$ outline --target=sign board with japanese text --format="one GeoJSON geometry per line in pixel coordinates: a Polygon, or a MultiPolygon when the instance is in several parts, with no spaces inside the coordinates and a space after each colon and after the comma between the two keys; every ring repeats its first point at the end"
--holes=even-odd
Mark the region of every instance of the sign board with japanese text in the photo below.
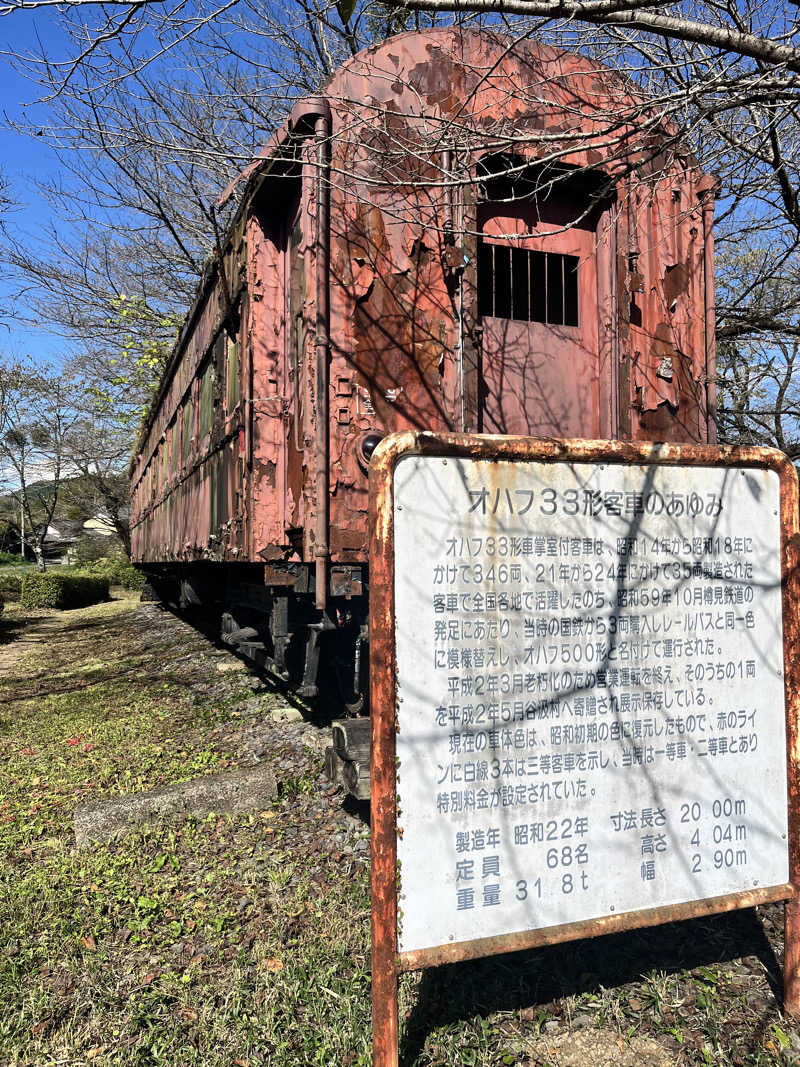
{"type": "Polygon", "coordinates": [[[797,520],[796,474],[784,457],[772,451],[408,434],[382,447],[371,481],[376,500],[371,585],[383,574],[371,613],[374,670],[391,672],[373,680],[373,882],[377,903],[393,894],[390,922],[396,965],[401,970],[794,896],[796,837],[792,811],[796,688],[789,648],[796,636],[795,581],[786,577],[797,520]],[[393,870],[380,873],[389,848],[393,870]]]}
{"type": "Polygon", "coordinates": [[[468,459],[410,455],[395,466],[395,587],[398,682],[397,760],[400,951],[410,951],[711,897],[789,881],[778,475],[770,470],[468,459]]]}

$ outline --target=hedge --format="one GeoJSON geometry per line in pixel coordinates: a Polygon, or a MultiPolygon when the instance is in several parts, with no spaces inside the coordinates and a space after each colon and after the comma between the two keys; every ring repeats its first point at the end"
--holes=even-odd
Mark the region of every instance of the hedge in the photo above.
{"type": "Polygon", "coordinates": [[[17,601],[20,599],[22,580],[25,573],[19,573],[7,572],[5,573],[0,573],[0,593],[6,601],[17,601]]]}
{"type": "Polygon", "coordinates": [[[80,567],[80,571],[84,573],[106,577],[112,586],[120,586],[128,590],[135,590],[143,588],[145,581],[144,575],[139,571],[126,559],[115,559],[104,557],[80,567]]]}
{"type": "Polygon", "coordinates": [[[107,577],[58,573],[51,571],[43,573],[35,572],[26,574],[22,580],[21,603],[26,608],[47,608],[66,609],[82,607],[109,599],[109,581],[107,577]]]}

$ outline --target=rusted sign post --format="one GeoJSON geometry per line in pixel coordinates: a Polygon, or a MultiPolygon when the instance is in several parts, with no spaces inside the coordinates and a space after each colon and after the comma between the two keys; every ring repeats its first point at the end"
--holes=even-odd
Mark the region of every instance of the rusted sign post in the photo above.
{"type": "Polygon", "coordinates": [[[786,900],[785,1008],[800,1011],[797,899],[799,868],[797,767],[798,487],[793,465],[775,450],[407,433],[385,439],[371,466],[372,888],[374,1065],[398,1063],[397,979],[399,972],[771,902],[786,900]]]}

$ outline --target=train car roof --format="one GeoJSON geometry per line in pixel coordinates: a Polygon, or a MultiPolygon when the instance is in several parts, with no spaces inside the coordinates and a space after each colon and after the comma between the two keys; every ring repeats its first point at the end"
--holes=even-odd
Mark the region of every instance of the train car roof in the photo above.
{"type": "Polygon", "coordinates": [[[337,68],[320,94],[298,100],[285,123],[267,142],[256,157],[221,193],[216,207],[224,207],[236,194],[244,204],[258,181],[284,159],[295,134],[302,130],[309,115],[328,105],[336,117],[355,107],[366,113],[380,110],[395,115],[450,121],[454,115],[467,115],[477,126],[488,95],[497,97],[498,70],[507,62],[538,76],[536,83],[520,88],[520,93],[534,94],[524,110],[517,97],[514,118],[523,110],[531,112],[548,105],[581,110],[584,121],[596,112],[614,113],[616,123],[624,122],[623,111],[638,113],[649,106],[646,98],[627,75],[597,60],[524,37],[520,38],[490,30],[450,26],[401,33],[357,53],[337,68]],[[460,70],[474,74],[472,86],[461,94],[453,76],[460,70]]]}
{"type": "MultiPolygon", "coordinates": [[[[309,132],[309,120],[324,110],[334,114],[333,141],[337,139],[336,120],[357,112],[361,122],[379,111],[401,120],[450,122],[454,115],[465,115],[471,127],[480,130],[487,101],[493,101],[492,111],[497,114],[499,93],[509,99],[508,90],[499,86],[502,70],[530,74],[530,82],[519,90],[529,94],[527,108],[516,98],[509,119],[534,134],[537,108],[567,109],[582,123],[592,123],[593,114],[613,115],[618,130],[632,128],[632,124],[646,113],[649,104],[627,75],[591,58],[540,43],[528,37],[518,38],[491,30],[450,26],[401,33],[354,55],[335,71],[320,95],[298,99],[285,123],[275,132],[256,157],[221,193],[214,207],[218,210],[237,197],[239,202],[220,245],[224,253],[245,209],[263,181],[298,164],[300,142],[309,132]]],[[[132,467],[146,439],[191,330],[218,273],[218,254],[213,255],[206,267],[137,438],[132,459],[132,467]]],[[[496,150],[505,139],[483,122],[487,151],[496,150]]],[[[603,165],[600,153],[584,153],[584,164],[603,165]]],[[[660,124],[665,133],[674,133],[662,119],[660,124]]]]}

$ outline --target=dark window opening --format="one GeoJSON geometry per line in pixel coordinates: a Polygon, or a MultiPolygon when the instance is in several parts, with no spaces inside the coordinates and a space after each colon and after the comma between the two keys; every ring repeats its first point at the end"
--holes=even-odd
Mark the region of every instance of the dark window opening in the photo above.
{"type": "MultiPolygon", "coordinates": [[[[542,167],[532,166],[520,156],[508,153],[498,153],[484,157],[478,164],[478,171],[481,181],[480,187],[482,199],[493,202],[506,202],[520,200],[536,201],[538,191],[543,187],[551,188],[546,179],[542,179],[542,167]]],[[[553,172],[549,174],[551,181],[553,172]]]]}
{"type": "Polygon", "coordinates": [[[478,293],[479,315],[575,327],[579,326],[578,303],[578,257],[557,253],[537,251],[480,241],[478,252],[478,293]]]}
{"type": "Polygon", "coordinates": [[[606,173],[594,169],[532,163],[517,155],[503,152],[484,157],[478,164],[477,169],[480,182],[479,193],[483,205],[506,205],[506,211],[512,213],[514,208],[534,209],[538,220],[562,226],[594,231],[602,213],[615,199],[614,184],[606,173]]]}

